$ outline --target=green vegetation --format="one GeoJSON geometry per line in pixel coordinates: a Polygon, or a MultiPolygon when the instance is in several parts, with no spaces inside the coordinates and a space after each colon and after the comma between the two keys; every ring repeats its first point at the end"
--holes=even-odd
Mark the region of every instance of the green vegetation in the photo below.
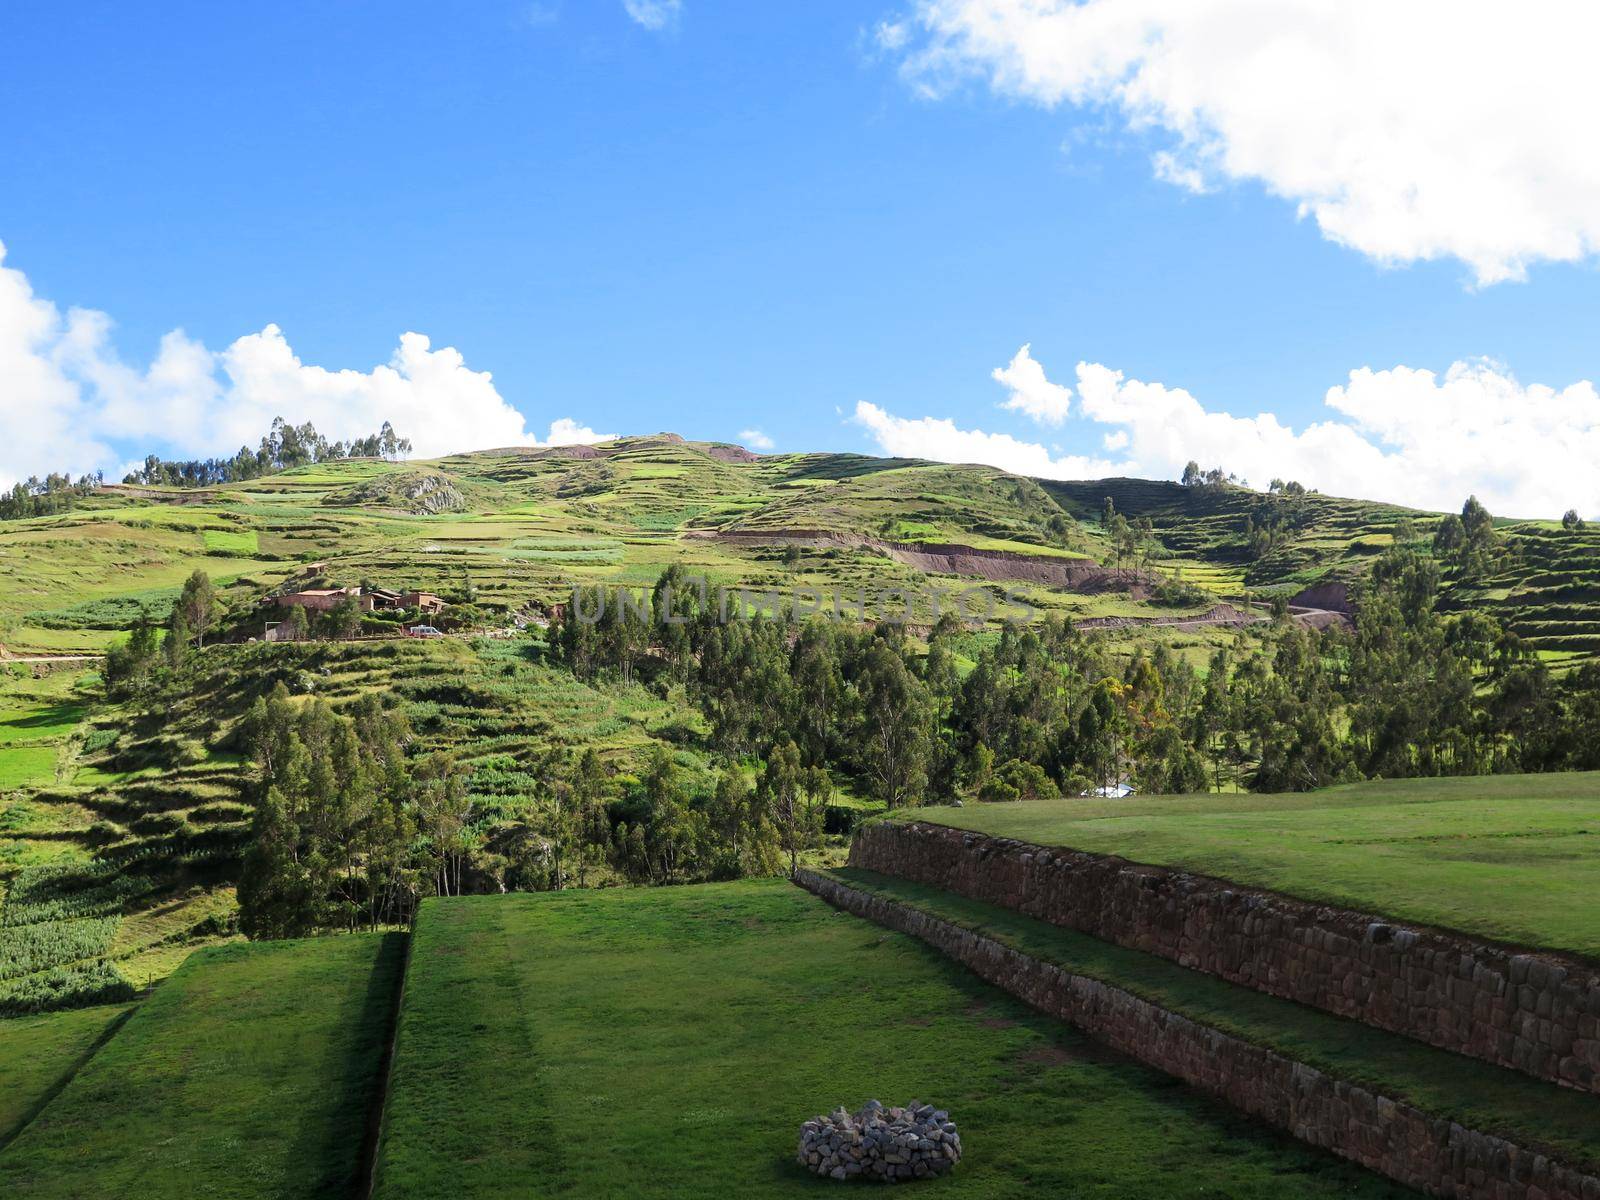
{"type": "Polygon", "coordinates": [[[158,465],[138,483],[85,493],[70,508],[0,528],[0,634],[7,651],[107,651],[99,674],[53,692],[15,675],[0,688],[0,880],[26,868],[96,863],[143,878],[102,961],[139,985],[168,973],[189,949],[234,936],[234,897],[252,844],[281,851],[243,890],[255,935],[403,921],[423,895],[727,879],[836,858],[855,820],[948,797],[1001,800],[1080,794],[1126,781],[1142,792],[1308,789],[1361,778],[1600,767],[1600,674],[1578,641],[1555,648],[1555,627],[1582,629],[1588,529],[1496,523],[1469,504],[1441,538],[1434,517],[1278,486],[1261,495],[1200,473],[1193,487],[1133,480],[1039,483],[988,468],[834,455],[761,455],[659,435],[587,447],[496,451],[407,464],[319,445],[313,431],[278,427],[247,464],[158,465]],[[911,590],[910,627],[663,620],[661,586],[699,578],[753,589],[911,590]],[[267,771],[247,716],[279,687],[333,737],[377,704],[398,748],[323,777],[267,771]],[[264,643],[270,592],[363,585],[435,591],[450,603],[440,627],[492,637],[402,640],[399,613],[344,609],[306,624],[306,643],[264,643]],[[1360,601],[1355,624],[1268,616],[1238,593],[1250,586],[1282,602],[1301,585],[1333,579],[1360,601]],[[1026,629],[937,618],[927,584],[1007,607],[1009,588],[1041,616],[1026,629]],[[575,620],[573,584],[634,588],[639,615],[612,608],[596,627],[575,620]],[[1545,595],[1535,636],[1522,597],[1545,595]],[[279,917],[263,917],[256,902],[272,893],[279,917]],[[285,805],[259,815],[274,786],[285,805]]]}
{"type": "Polygon", "coordinates": [[[1537,1079],[1428,1046],[1423,1043],[1242,987],[1135,950],[1129,950],[1001,908],[895,878],[854,870],[834,872],[842,881],[983,934],[1072,973],[1107,982],[1206,1026],[1210,1026],[1427,1112],[1474,1129],[1506,1135],[1524,1146],[1537,1146],[1575,1164],[1600,1165],[1600,1097],[1554,1086],[1537,1079]]]}
{"type": "MultiPolygon", "coordinates": [[[[355,1194],[370,1106],[375,1101],[403,952],[396,936],[356,935],[348,937],[216,948],[193,957],[149,999],[0,1154],[0,1193],[42,1198],[95,1196],[188,1197],[199,1195],[233,1198],[355,1194]]],[[[0,1045],[10,1046],[10,1023],[0,1045]]]]}
{"type": "Polygon", "coordinates": [[[1235,1115],[1027,1010],[914,941],[837,913],[793,887],[768,881],[703,887],[429,900],[419,918],[379,1156],[376,1197],[526,1195],[645,1196],[809,1194],[824,1186],[792,1162],[798,1124],[809,1115],[872,1098],[934,1100],[956,1114],[969,1153],[939,1190],[953,1195],[1012,1196],[1022,1189],[1086,1197],[1236,1197],[1397,1196],[1405,1193],[1355,1168],[1253,1128],[1235,1115]]]}
{"type": "Polygon", "coordinates": [[[1241,795],[1133,798],[1107,802],[1076,800],[921,809],[915,818],[1032,842],[1123,856],[1134,861],[1173,866],[1302,897],[1514,943],[1600,956],[1600,923],[1591,900],[1600,886],[1600,857],[1593,846],[1600,821],[1600,774],[1572,774],[1370,782],[1296,796],[1241,795]]]}
{"type": "Polygon", "coordinates": [[[60,1088],[64,1085],[130,1011],[125,1007],[106,1006],[38,1016],[15,1018],[5,1022],[0,1043],[0,1151],[5,1147],[60,1088]]]}
{"type": "Polygon", "coordinates": [[[134,989],[108,959],[120,927],[122,904],[148,889],[147,881],[131,874],[119,874],[104,864],[95,866],[37,866],[23,870],[13,880],[0,913],[0,1016],[121,1001],[130,998],[134,989]]]}

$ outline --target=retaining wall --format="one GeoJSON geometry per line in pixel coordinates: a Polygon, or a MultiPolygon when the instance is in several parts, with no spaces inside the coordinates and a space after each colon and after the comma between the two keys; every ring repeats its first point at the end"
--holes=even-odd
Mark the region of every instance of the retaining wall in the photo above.
{"type": "Polygon", "coordinates": [[[1185,966],[1580,1090],[1600,1091],[1600,970],[1579,960],[1512,950],[1443,931],[1407,927],[1370,915],[1328,907],[1166,868],[1136,865],[1119,858],[1038,846],[944,826],[912,822],[885,822],[860,827],[851,846],[850,865],[938,887],[1175,961],[1185,966]]]}
{"type": "Polygon", "coordinates": [[[835,906],[922,940],[1038,1010],[1067,1021],[1114,1048],[1224,1100],[1247,1113],[1315,1145],[1432,1195],[1507,1200],[1593,1200],[1600,1197],[1600,1178],[1501,1138],[1435,1117],[1179,1015],[1101,981],[1079,976],[912,908],[847,886],[833,878],[802,870],[796,881],[835,906]]]}

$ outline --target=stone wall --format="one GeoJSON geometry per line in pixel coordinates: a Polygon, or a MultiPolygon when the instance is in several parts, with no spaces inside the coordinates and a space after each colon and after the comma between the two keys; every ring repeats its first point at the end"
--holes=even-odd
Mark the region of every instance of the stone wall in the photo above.
{"type": "Polygon", "coordinates": [[[1581,1090],[1600,1091],[1600,970],[1580,960],[1516,951],[1442,931],[1405,927],[1376,917],[1319,905],[1166,868],[1136,865],[1115,857],[1052,849],[922,822],[883,822],[858,829],[849,857],[853,866],[934,886],[1176,961],[1184,966],[1581,1090]]]}
{"type": "Polygon", "coordinates": [[[1443,1120],[1171,1012],[1103,982],[1072,974],[930,915],[850,887],[833,878],[803,871],[796,881],[833,905],[924,941],[1035,1008],[1066,1021],[1112,1047],[1215,1096],[1293,1136],[1435,1196],[1480,1197],[1489,1200],[1593,1200],[1600,1197],[1600,1178],[1494,1135],[1443,1120]]]}

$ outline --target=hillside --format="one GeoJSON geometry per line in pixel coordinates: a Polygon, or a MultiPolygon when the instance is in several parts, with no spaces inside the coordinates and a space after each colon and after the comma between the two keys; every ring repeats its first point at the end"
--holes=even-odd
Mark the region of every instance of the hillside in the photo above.
{"type": "MultiPolygon", "coordinates": [[[[320,574],[343,584],[367,579],[454,595],[470,587],[480,604],[509,613],[561,600],[574,580],[649,583],[669,561],[720,581],[838,588],[903,586],[921,581],[920,566],[1014,582],[1043,607],[1081,617],[1158,615],[1105,593],[1091,600],[1053,563],[1088,560],[1181,577],[1219,596],[1309,588],[1328,579],[1350,581],[1392,542],[1397,520],[1409,517],[1426,536],[1432,516],[1321,495],[1269,496],[1233,486],[1201,487],[1125,479],[1079,482],[1033,481],[988,468],[836,454],[753,455],[737,447],[658,435],[587,447],[484,452],[424,464],[347,459],[206,489],[108,487],[65,515],[0,524],[0,642],[11,656],[99,651],[146,612],[161,617],[188,571],[201,566],[241,598],[293,579],[305,563],[327,564],[320,574]],[[1148,520],[1151,536],[1129,559],[1119,555],[1099,519],[1106,496],[1128,521],[1148,520]],[[1252,547],[1246,522],[1277,531],[1265,552],[1252,547]],[[952,562],[916,556],[923,546],[973,552],[952,562]]],[[[1565,531],[1551,523],[1523,522],[1501,526],[1511,554],[1491,577],[1470,583],[1446,579],[1446,602],[1484,607],[1552,654],[1594,653],[1600,582],[1589,569],[1600,550],[1600,531],[1565,531]]]]}
{"type": "MultiPolygon", "coordinates": [[[[1303,597],[1306,628],[1342,622],[1352,585],[1402,531],[1425,553],[1433,516],[1332,497],[1130,480],[1038,482],[988,468],[838,454],[768,455],[661,434],[586,447],[492,451],[421,463],[347,458],[208,488],[104,487],[56,516],[0,523],[0,641],[9,660],[0,700],[0,884],[13,892],[0,935],[0,1008],[21,1012],[70,1000],[114,999],[167,974],[194,948],[230,936],[257,786],[244,721],[251,705],[280,687],[348,714],[362,697],[377,697],[406,723],[412,762],[443,752],[461,764],[474,849],[473,887],[545,888],[563,875],[618,881],[669,876],[599,835],[563,864],[549,834],[561,778],[585,751],[598,756],[611,835],[654,820],[647,773],[654,754],[667,754],[690,809],[713,825],[712,796],[724,774],[761,782],[760,738],[727,726],[742,705],[699,694],[677,669],[583,671],[562,657],[545,628],[581,583],[649,588],[669,565],[718,585],[797,596],[852,616],[909,615],[913,666],[937,614],[959,600],[979,623],[948,638],[951,688],[986,659],[1005,674],[1020,667],[995,631],[1018,604],[1073,620],[1088,641],[1062,650],[1087,674],[1057,741],[1077,739],[1090,684],[1159,652],[1165,690],[1137,720],[1198,700],[1214,661],[1270,660],[1279,634],[1259,601],[1274,594],[1303,597]],[[270,594],[315,585],[437,592],[463,636],[418,642],[383,612],[361,618],[363,640],[252,644],[279,613],[258,607],[270,594]],[[135,690],[109,697],[94,658],[145,622],[164,623],[185,579],[198,568],[215,581],[223,614],[205,650],[135,690]]],[[[1599,644],[1600,579],[1590,580],[1600,534],[1525,523],[1501,526],[1502,555],[1470,581],[1444,562],[1440,607],[1493,614],[1560,670],[1588,659],[1599,644]]],[[[996,795],[1036,794],[1040,760],[1058,754],[1022,728],[1014,738],[988,735],[997,783],[953,730],[931,785],[996,795]]],[[[852,823],[886,803],[861,747],[835,747],[815,854],[836,856],[852,823]]],[[[1271,730],[1249,729],[1241,746],[1217,729],[1199,749],[1209,766],[1172,757],[1185,787],[1240,782],[1271,730]]],[[[770,844],[736,866],[707,853],[687,877],[770,870],[770,844]]],[[[1063,757],[1043,786],[1084,790],[1097,769],[1063,757]]],[[[1325,782],[1352,768],[1287,762],[1278,778],[1325,782]]],[[[1181,778],[1162,765],[1149,786],[1181,778]]]]}

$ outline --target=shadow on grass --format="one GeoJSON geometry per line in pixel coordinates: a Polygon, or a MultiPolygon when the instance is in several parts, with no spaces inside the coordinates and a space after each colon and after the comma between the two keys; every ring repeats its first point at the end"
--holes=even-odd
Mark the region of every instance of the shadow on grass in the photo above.
{"type": "Polygon", "coordinates": [[[339,1117],[329,1121],[326,1106],[306,1105],[291,1154],[294,1161],[325,1163],[326,1174],[315,1194],[330,1197],[359,1197],[363,1190],[372,1110],[381,1107],[385,1068],[397,1018],[406,948],[406,934],[385,934],[364,991],[352,994],[339,1025],[356,1032],[324,1064],[322,1076],[339,1101],[332,1109],[339,1117]]]}

